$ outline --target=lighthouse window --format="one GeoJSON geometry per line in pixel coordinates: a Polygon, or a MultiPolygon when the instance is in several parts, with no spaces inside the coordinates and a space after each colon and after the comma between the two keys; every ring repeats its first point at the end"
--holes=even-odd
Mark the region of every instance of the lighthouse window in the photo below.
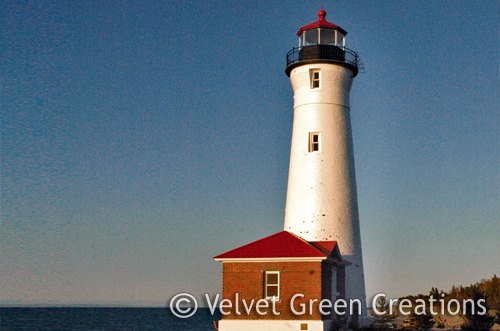
{"type": "Polygon", "coordinates": [[[265,298],[269,298],[269,299],[274,297],[279,298],[279,271],[266,271],[265,274],[265,286],[264,290],[265,298]]]}
{"type": "Polygon", "coordinates": [[[310,76],[311,78],[311,89],[321,88],[320,87],[320,70],[311,70],[310,76]]]}
{"type": "Polygon", "coordinates": [[[310,133],[309,136],[309,152],[319,152],[320,150],[320,133],[310,133]]]}

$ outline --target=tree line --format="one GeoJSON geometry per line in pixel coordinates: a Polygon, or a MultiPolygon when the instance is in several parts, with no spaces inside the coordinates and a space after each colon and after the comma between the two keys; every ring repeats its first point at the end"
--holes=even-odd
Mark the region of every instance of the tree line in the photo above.
{"type": "Polygon", "coordinates": [[[377,311],[387,311],[386,314],[378,315],[373,323],[366,329],[375,330],[384,330],[396,328],[419,330],[427,330],[435,326],[438,328],[443,328],[447,327],[445,318],[440,314],[443,312],[450,315],[459,314],[463,319],[462,330],[479,331],[484,331],[489,330],[493,327],[494,323],[500,324],[500,279],[495,275],[490,279],[484,279],[477,283],[466,286],[452,286],[448,293],[433,286],[428,294],[409,295],[404,297],[399,298],[398,303],[405,299],[410,301],[414,307],[420,303],[421,307],[425,307],[425,314],[417,314],[416,309],[412,309],[410,314],[403,325],[396,326],[393,321],[398,317],[397,313],[390,314],[388,304],[383,296],[377,302],[377,311]],[[496,311],[496,316],[492,315],[487,311],[496,311]],[[439,312],[438,316],[431,314],[431,308],[433,312],[439,312]],[[467,309],[463,308],[464,303],[468,304],[467,309]],[[487,312],[483,314],[477,312],[487,312]]]}

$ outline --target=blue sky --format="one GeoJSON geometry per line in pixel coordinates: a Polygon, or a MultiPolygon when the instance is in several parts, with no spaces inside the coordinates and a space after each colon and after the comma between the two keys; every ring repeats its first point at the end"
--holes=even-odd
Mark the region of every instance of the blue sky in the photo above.
{"type": "MultiPolygon", "coordinates": [[[[284,213],[293,112],[292,88],[284,72],[286,52],[297,45],[296,33],[300,27],[316,20],[321,3],[310,1],[271,2],[267,1],[18,1],[2,1],[2,261],[1,294],[3,304],[61,304],[164,305],[175,293],[188,292],[198,295],[221,292],[221,265],[211,257],[282,230],[284,213]]],[[[346,1],[322,2],[329,21],[348,31],[347,46],[360,54],[367,72],[356,77],[351,93],[352,117],[364,263],[368,296],[384,291],[390,297],[427,292],[434,286],[448,291],[452,285],[467,285],[500,273],[499,152],[499,5],[497,1],[346,1]]]]}

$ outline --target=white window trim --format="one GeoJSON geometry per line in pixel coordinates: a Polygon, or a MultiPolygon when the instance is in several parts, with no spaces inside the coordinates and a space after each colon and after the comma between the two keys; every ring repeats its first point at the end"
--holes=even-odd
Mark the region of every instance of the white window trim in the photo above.
{"type": "MultiPolygon", "coordinates": [[[[268,288],[267,279],[267,275],[273,274],[277,274],[278,278],[277,289],[277,294],[276,299],[279,299],[280,297],[280,272],[278,271],[265,271],[264,274],[264,293],[265,291],[264,295],[265,299],[271,299],[274,297],[272,296],[268,296],[267,293],[267,286],[268,288]]],[[[276,284],[271,284],[272,286],[276,286],[276,284]]]]}
{"type": "Polygon", "coordinates": [[[320,153],[321,151],[321,133],[319,132],[310,132],[309,135],[308,148],[308,152],[311,153],[320,153]],[[316,134],[318,137],[318,141],[317,143],[313,142],[313,138],[316,134]],[[318,145],[318,150],[315,151],[313,147],[315,143],[316,144],[318,145]]]}
{"type": "Polygon", "coordinates": [[[321,83],[321,70],[319,69],[310,69],[310,90],[317,90],[321,89],[322,84],[321,83]],[[314,87],[314,80],[315,82],[314,75],[316,73],[318,73],[319,78],[317,79],[319,87],[314,87]]]}

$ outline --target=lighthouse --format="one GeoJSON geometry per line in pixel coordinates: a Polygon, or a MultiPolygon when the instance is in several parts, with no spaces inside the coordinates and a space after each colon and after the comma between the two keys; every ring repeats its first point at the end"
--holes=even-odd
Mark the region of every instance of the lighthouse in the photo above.
{"type": "Polygon", "coordinates": [[[325,20],[326,12],[320,9],[318,20],[301,28],[298,32],[299,44],[287,54],[286,74],[290,77],[294,94],[294,118],[285,216],[284,231],[277,233],[213,257],[223,265],[223,286],[222,301],[226,310],[221,310],[222,317],[218,324],[218,331],[243,331],[264,330],[271,331],[294,330],[327,331],[341,327],[358,327],[358,314],[366,315],[365,293],[351,128],[349,94],[353,79],[364,68],[356,53],[346,48],[346,30],[325,20]],[[350,302],[338,311],[337,302],[350,302]]]}
{"type": "Polygon", "coordinates": [[[301,27],[297,33],[299,42],[297,48],[293,48],[287,55],[286,73],[290,78],[294,94],[294,117],[284,225],[284,230],[292,233],[308,241],[318,242],[325,241],[336,241],[343,258],[353,264],[346,268],[345,283],[345,299],[359,299],[362,304],[362,314],[366,315],[366,300],[355,173],[352,134],[350,116],[351,108],[349,95],[354,78],[364,67],[357,54],[346,47],[346,31],[340,27],[327,21],[325,12],[322,8],[318,13],[319,19],[312,23],[301,27]]]}

